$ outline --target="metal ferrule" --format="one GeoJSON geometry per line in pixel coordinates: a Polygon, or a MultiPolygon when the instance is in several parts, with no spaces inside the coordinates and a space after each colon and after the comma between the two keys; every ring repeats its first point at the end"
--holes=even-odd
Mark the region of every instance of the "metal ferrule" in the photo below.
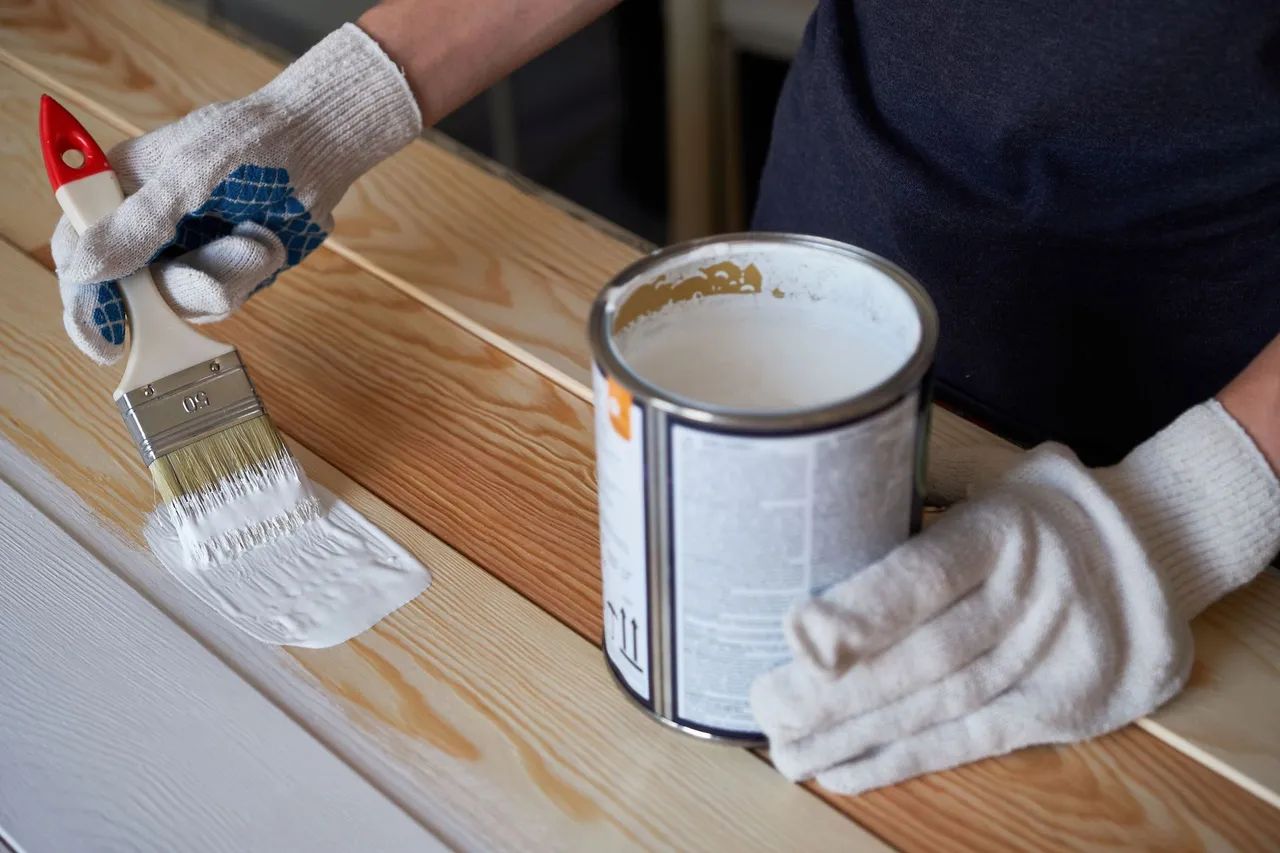
{"type": "Polygon", "coordinates": [[[115,401],[145,463],[149,466],[157,459],[238,423],[264,415],[262,403],[236,351],[232,350],[218,358],[202,362],[144,386],[129,391],[115,401]]]}

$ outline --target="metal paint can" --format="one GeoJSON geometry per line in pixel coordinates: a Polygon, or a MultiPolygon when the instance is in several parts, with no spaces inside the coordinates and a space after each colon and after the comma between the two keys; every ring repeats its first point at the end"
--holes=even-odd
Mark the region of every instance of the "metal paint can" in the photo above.
{"type": "Polygon", "coordinates": [[[594,359],[595,426],[603,576],[604,648],[607,663],[621,689],[658,721],[698,738],[744,745],[763,743],[749,710],[748,687],[756,675],[788,659],[781,623],[791,604],[864,568],[919,528],[932,364],[937,337],[936,310],[920,285],[900,268],[869,252],[835,241],[801,235],[749,233],[703,239],[659,250],[626,268],[605,287],[593,306],[588,327],[594,359]],[[872,388],[816,406],[788,411],[754,411],[701,403],[656,386],[629,366],[618,337],[632,323],[668,306],[708,297],[756,300],[762,312],[789,299],[805,300],[816,310],[869,310],[901,339],[901,364],[872,388]]]}

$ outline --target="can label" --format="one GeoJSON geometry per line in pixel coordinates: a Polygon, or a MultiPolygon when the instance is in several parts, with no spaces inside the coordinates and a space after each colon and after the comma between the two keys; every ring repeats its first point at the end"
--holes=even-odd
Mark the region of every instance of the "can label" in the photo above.
{"type": "Polygon", "coordinates": [[[673,599],[675,717],[678,722],[731,735],[749,735],[758,731],[747,701],[751,682],[758,675],[789,659],[781,624],[791,604],[836,583],[882,556],[908,536],[913,508],[918,399],[914,391],[888,409],[853,424],[819,432],[771,436],[728,434],[702,425],[670,424],[670,516],[673,599]]]}
{"type": "Polygon", "coordinates": [[[650,673],[649,605],[647,591],[647,533],[643,411],[624,388],[607,378],[597,367],[593,373],[596,446],[604,609],[604,644],[608,657],[629,688],[645,702],[651,702],[650,673]]]}

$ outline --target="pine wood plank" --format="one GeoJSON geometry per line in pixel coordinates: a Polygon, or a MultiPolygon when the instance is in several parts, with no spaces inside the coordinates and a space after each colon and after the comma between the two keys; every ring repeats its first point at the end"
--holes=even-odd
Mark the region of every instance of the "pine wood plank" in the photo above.
{"type": "MultiPolygon", "coordinates": [[[[524,382],[516,392],[515,409],[540,410],[551,416],[529,426],[533,431],[514,449],[507,446],[505,418],[479,419],[478,438],[495,437],[466,447],[452,440],[472,429],[470,421],[486,408],[483,399],[467,408],[461,388],[479,388],[517,366],[465,336],[450,334],[448,346],[435,346],[430,370],[417,355],[344,334],[347,323],[340,321],[325,328],[330,337],[299,341],[281,353],[266,353],[254,375],[276,402],[275,381],[302,409],[274,407],[287,429],[324,419],[315,448],[363,484],[377,486],[385,498],[403,507],[407,489],[415,490],[437,533],[571,623],[593,636],[599,610],[588,408],[581,401],[590,399],[580,364],[560,380],[568,395],[548,383],[524,382]],[[312,376],[347,357],[335,342],[372,347],[362,356],[400,370],[402,385],[416,390],[410,398],[388,384],[349,383],[329,390],[362,414],[359,422],[297,385],[297,377],[312,376]],[[407,482],[403,465],[386,471],[387,461],[426,456],[435,462],[428,478],[407,482]],[[515,550],[501,537],[476,537],[474,532],[504,524],[531,546],[515,550]],[[444,378],[457,370],[442,367],[464,356],[471,368],[455,383],[444,378]],[[355,433],[378,436],[380,453],[369,453],[355,433]],[[492,472],[479,486],[457,487],[478,472],[492,472]]],[[[324,293],[361,320],[413,309],[412,300],[384,294],[374,303],[353,296],[342,282],[351,267],[323,253],[290,275],[307,297],[289,292],[287,309],[246,314],[229,325],[248,329],[234,339],[250,353],[259,343],[274,347],[288,323],[315,315],[310,297],[324,293]]],[[[107,14],[100,34],[82,33],[71,14],[84,12],[77,4],[32,5],[2,24],[56,33],[61,47],[53,67],[59,68],[80,53],[100,59],[113,55],[103,36],[118,32],[107,14]]],[[[48,193],[31,178],[30,157],[38,154],[35,136],[23,134],[21,120],[9,136],[15,154],[5,171],[16,176],[10,231],[23,248],[36,239],[38,214],[55,215],[48,193]]],[[[28,97],[45,85],[90,117],[104,112],[96,93],[114,89],[85,81],[93,99],[51,78],[33,82],[11,72],[5,75],[7,116],[21,117],[28,97]]],[[[211,63],[202,28],[167,10],[157,9],[156,19],[166,23],[154,35],[154,44],[185,43],[196,60],[211,63]]],[[[458,198],[469,197],[464,178],[512,193],[511,187],[452,157],[458,198]]],[[[551,331],[580,362],[586,358],[582,320],[551,331]]],[[[980,440],[971,425],[938,409],[938,435],[980,440]]],[[[257,56],[234,51],[224,61],[230,69],[251,69],[266,62],[257,56]]],[[[494,284],[515,293],[525,293],[526,282],[496,270],[494,284]]],[[[431,352],[433,343],[403,322],[398,335],[431,352]]],[[[158,64],[132,73],[154,87],[168,66],[158,64]]],[[[540,302],[515,307],[521,323],[536,323],[540,302]]],[[[475,247],[459,253],[468,266],[488,264],[475,247]]],[[[146,120],[134,98],[121,97],[117,108],[131,110],[134,118],[146,120]]],[[[112,142],[131,127],[110,115],[116,129],[103,131],[112,142]]],[[[141,48],[119,61],[129,68],[148,52],[141,48]]],[[[539,206],[553,220],[561,214],[518,192],[519,199],[539,206]]],[[[586,272],[562,280],[590,290],[586,272]]],[[[503,210],[512,199],[489,198],[493,210],[503,210]]],[[[121,24],[116,38],[143,38],[121,24]]],[[[414,146],[451,158],[425,143],[414,146]]],[[[500,415],[509,408],[488,406],[489,413],[500,415]]],[[[485,336],[489,340],[506,333],[500,328],[485,336]]],[[[110,7],[122,13],[132,6],[127,3],[110,7]]],[[[194,97],[216,97],[199,88],[194,97]]],[[[569,313],[586,310],[586,299],[569,313]]],[[[514,220],[506,231],[522,232],[514,220]]],[[[282,287],[265,295],[277,300],[282,287]]]]}
{"type": "MultiPolygon", "coordinates": [[[[335,211],[336,231],[325,246],[590,401],[590,359],[583,332],[592,299],[607,279],[642,253],[636,246],[602,235],[596,224],[527,182],[508,180],[438,145],[419,140],[359,180],[335,211]]],[[[80,108],[108,118],[132,135],[169,122],[210,101],[230,99],[260,87],[278,72],[280,65],[165,7],[138,0],[113,5],[107,13],[81,0],[36,1],[0,10],[0,57],[80,108]]],[[[988,440],[989,434],[949,412],[934,408],[938,433],[972,442],[988,440]]]]}
{"type": "MultiPolygon", "coordinates": [[[[357,639],[328,650],[245,649],[245,640],[202,629],[209,616],[186,605],[173,612],[177,622],[202,625],[198,633],[291,714],[304,718],[351,763],[449,844],[473,849],[616,848],[780,849],[802,836],[817,849],[877,849],[876,839],[745,752],[693,744],[662,732],[634,711],[608,680],[597,648],[312,454],[298,448],[310,474],[359,509],[434,569],[428,592],[357,639]]],[[[161,598],[165,575],[138,543],[143,515],[154,503],[153,492],[109,401],[113,372],[95,368],[73,351],[62,335],[51,274],[5,242],[0,247],[0,402],[1,472],[18,467],[29,456],[49,474],[9,474],[37,493],[33,505],[69,503],[51,493],[71,491],[83,507],[50,514],[101,560],[152,598],[161,598]]]]}
{"type": "Polygon", "coordinates": [[[1149,735],[1131,728],[1095,739],[1084,748],[1067,749],[1039,747],[973,765],[967,774],[943,773],[890,789],[871,792],[857,799],[857,820],[881,835],[894,826],[893,844],[908,850],[1153,850],[1275,850],[1277,810],[1149,735]],[[937,808],[952,816],[951,821],[914,821],[902,826],[902,814],[923,815],[937,808]],[[1001,801],[973,796],[973,790],[987,787],[1004,792],[1001,801]]]}
{"type": "MultiPolygon", "coordinates": [[[[591,254],[596,252],[596,244],[609,243],[606,239],[597,235],[585,244],[577,239],[576,232],[568,231],[568,238],[559,232],[545,233],[545,227],[541,230],[537,227],[521,225],[517,221],[515,225],[507,224],[508,229],[513,227],[527,229],[531,233],[537,236],[544,245],[547,240],[554,241],[550,249],[546,250],[551,259],[546,263],[555,263],[554,258],[575,252],[579,254],[591,254]]],[[[449,244],[453,253],[458,256],[452,260],[458,271],[458,280],[467,280],[467,270],[482,268],[492,270],[492,277],[500,282],[504,286],[494,292],[498,294],[496,302],[500,303],[507,298],[504,290],[510,278],[506,276],[508,268],[499,263],[487,261],[484,257],[473,257],[471,253],[476,251],[471,244],[464,242],[460,243],[454,241],[449,244]]],[[[941,412],[937,417],[938,423],[938,433],[941,440],[947,440],[948,436],[958,436],[960,440],[982,440],[982,433],[975,428],[941,412]]],[[[91,98],[80,95],[84,102],[92,105],[100,102],[105,103],[107,99],[120,98],[126,103],[129,99],[113,91],[108,92],[100,97],[99,93],[100,89],[107,88],[101,80],[90,82],[84,78],[83,68],[79,70],[73,70],[72,77],[79,73],[82,82],[76,85],[80,88],[70,90],[78,94],[81,88],[85,91],[94,93],[91,98]]],[[[585,575],[585,583],[589,585],[590,594],[586,597],[590,601],[591,609],[590,620],[580,630],[589,635],[598,629],[595,627],[596,619],[594,614],[595,606],[595,587],[594,556],[591,555],[592,563],[590,574],[585,575]]],[[[47,25],[51,19],[46,12],[45,17],[40,19],[46,23],[41,25],[45,29],[50,29],[56,33],[58,39],[61,39],[64,45],[71,45],[66,32],[69,28],[74,30],[73,26],[68,25],[65,18],[57,18],[57,26],[47,25]]],[[[488,340],[492,340],[496,337],[506,342],[507,351],[515,350],[519,351],[524,349],[524,344],[516,344],[507,339],[500,333],[483,326],[480,330],[488,340]]],[[[529,322],[536,326],[543,321],[539,312],[538,305],[544,303],[535,303],[532,307],[525,305],[521,309],[530,315],[529,322]]],[[[553,211],[549,211],[545,207],[536,209],[539,224],[543,224],[544,220],[554,220],[561,215],[553,211]]],[[[521,584],[521,588],[525,589],[535,596],[539,594],[538,583],[547,581],[545,577],[540,581],[533,575],[525,579],[531,586],[527,587],[521,584]]],[[[478,326],[482,326],[482,322],[465,316],[460,318],[463,323],[473,330],[478,326]]],[[[446,305],[442,305],[444,312],[449,316],[459,319],[459,311],[446,305]]],[[[571,283],[575,275],[580,279],[583,274],[581,271],[569,270],[565,280],[571,283]]],[[[19,59],[20,64],[25,62],[29,66],[28,58],[39,58],[38,51],[33,53],[29,51],[25,58],[19,59]]],[[[565,386],[579,394],[578,383],[570,377],[570,381],[565,386]]],[[[435,227],[431,221],[420,221],[416,227],[427,229],[435,227]]],[[[564,616],[567,622],[576,626],[580,624],[571,613],[564,616]]],[[[66,57],[59,56],[51,65],[65,65],[67,61],[66,57]]],[[[406,249],[404,254],[408,259],[405,263],[415,263],[412,252],[406,249]]],[[[361,264],[367,268],[378,269],[377,265],[370,263],[366,260],[361,260],[361,264]]],[[[140,55],[144,55],[153,47],[149,43],[143,45],[140,55]]],[[[578,341],[575,346],[582,348],[580,332],[577,337],[569,339],[578,341]]],[[[491,199],[489,203],[494,204],[510,200],[505,197],[500,197],[496,202],[491,199]]],[[[509,241],[497,244],[504,250],[509,249],[509,241]]],[[[419,241],[424,240],[422,234],[426,234],[429,240],[429,231],[419,232],[419,241]]],[[[389,245],[394,246],[397,242],[388,235],[387,240],[389,245]]],[[[461,169],[461,166],[455,168],[454,164],[449,164],[447,169],[454,170],[461,169]]],[[[10,40],[0,42],[8,47],[14,42],[10,40]]],[[[420,293],[416,294],[420,301],[430,302],[430,300],[423,299],[420,293]]],[[[153,78],[149,78],[149,85],[158,85],[153,78]]],[[[551,605],[554,612],[560,612],[557,608],[562,605],[551,605]]],[[[595,283],[588,283],[590,290],[594,291],[595,283]]],[[[521,241],[521,246],[527,248],[529,243],[521,241]]],[[[537,349],[536,342],[530,345],[532,349],[537,349]]],[[[483,184],[483,176],[475,178],[483,184]]],[[[575,574],[578,570],[576,564],[572,570],[575,574]]],[[[60,9],[70,8],[59,4],[60,9]]],[[[125,9],[121,14],[127,14],[129,10],[125,9]]],[[[234,79],[227,85],[235,85],[234,79]]],[[[469,281],[468,285],[474,285],[475,281],[469,281]]],[[[856,810],[855,806],[847,806],[852,810],[856,810]]],[[[581,362],[581,351],[577,359],[581,362]]],[[[588,472],[587,476],[589,479],[589,463],[587,464],[588,472]]],[[[472,531],[470,535],[474,537],[476,532],[472,531]]],[[[501,567],[493,569],[502,572],[501,567]]],[[[99,45],[96,49],[101,50],[103,46],[99,45]]],[[[558,578],[558,575],[552,575],[551,578],[558,578]]],[[[231,94],[222,94],[223,98],[231,94]]],[[[568,373],[561,372],[568,378],[568,373]]],[[[344,224],[339,229],[346,227],[344,220],[344,224]]],[[[467,183],[458,178],[461,183],[467,183]]],[[[176,85],[181,86],[181,81],[176,85]]],[[[581,305],[586,305],[584,300],[581,305]]],[[[167,84],[174,81],[166,81],[167,84]]],[[[138,115],[135,109],[135,117],[138,115]]],[[[59,85],[70,85],[61,83],[59,85]]],[[[551,373],[554,371],[543,371],[551,373]]],[[[59,11],[59,15],[64,13],[59,11]]],[[[480,233],[485,233],[482,229],[480,233]]],[[[363,182],[360,187],[364,186],[363,182]]],[[[348,255],[352,254],[348,251],[348,255]]]]}
{"type": "Polygon", "coordinates": [[[0,775],[0,825],[20,850],[89,850],[113,848],[205,851],[254,849],[419,851],[448,849],[142,597],[4,481],[0,480],[0,647],[0,751],[5,769],[0,775]]]}
{"type": "MultiPolygon", "coordinates": [[[[279,426],[300,437],[359,482],[373,486],[396,506],[413,505],[419,519],[467,554],[522,589],[537,603],[579,626],[594,624],[600,616],[589,405],[329,252],[319,253],[255,299],[252,308],[215,331],[240,346],[279,426]],[[375,375],[346,369],[351,360],[368,366],[375,375]],[[380,329],[380,335],[351,334],[361,328],[380,329]]],[[[37,135],[19,122],[5,135],[16,156],[0,161],[0,178],[11,180],[0,217],[0,233],[29,237],[38,218],[47,232],[58,211],[46,184],[20,180],[40,164],[37,135]]],[[[19,105],[35,103],[41,87],[0,65],[0,115],[21,115],[19,105]]]]}
{"type": "Polygon", "coordinates": [[[1280,715],[1280,571],[1269,569],[1259,579],[1215,605],[1193,623],[1197,657],[1188,686],[1179,696],[1139,724],[1145,729],[1231,779],[1280,809],[1280,733],[1276,726],[1280,715]]]}

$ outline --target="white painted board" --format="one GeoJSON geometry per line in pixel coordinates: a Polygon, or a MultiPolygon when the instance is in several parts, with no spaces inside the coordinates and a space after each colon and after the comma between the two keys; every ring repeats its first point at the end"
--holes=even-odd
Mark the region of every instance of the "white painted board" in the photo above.
{"type": "Polygon", "coordinates": [[[104,850],[271,851],[429,850],[443,847],[434,837],[119,578],[5,482],[0,479],[0,836],[25,853],[104,850]]]}

